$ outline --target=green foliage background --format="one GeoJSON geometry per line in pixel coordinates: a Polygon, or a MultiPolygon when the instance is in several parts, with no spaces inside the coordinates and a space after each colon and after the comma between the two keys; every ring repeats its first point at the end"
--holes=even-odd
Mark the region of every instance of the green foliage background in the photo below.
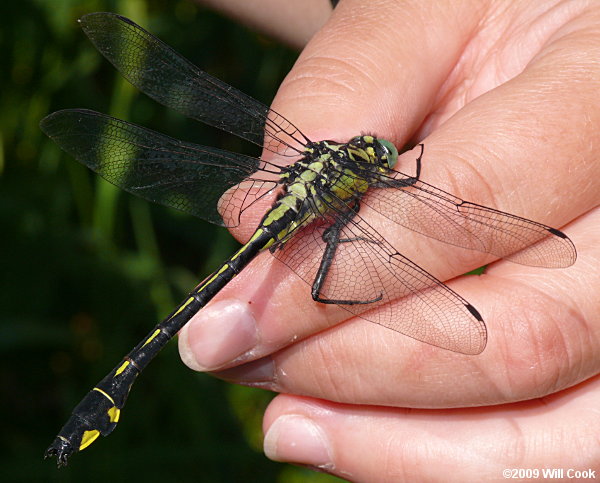
{"type": "Polygon", "coordinates": [[[261,414],[272,396],[266,392],[230,385],[188,370],[180,361],[175,344],[170,344],[137,382],[116,432],[73,458],[68,468],[57,470],[53,461],[42,461],[42,454],[81,397],[203,277],[233,252],[236,244],[227,231],[166,208],[156,207],[117,191],[58,150],[37,128],[40,118],[61,108],[85,107],[108,113],[182,139],[251,154],[259,154],[243,142],[164,109],[129,86],[95,50],[77,25],[76,18],[93,11],[114,11],[130,17],[208,71],[268,104],[297,54],[188,1],[128,0],[22,0],[0,2],[0,127],[0,378],[2,421],[0,457],[2,481],[334,481],[329,477],[303,469],[271,462],[262,454],[261,414]]]}

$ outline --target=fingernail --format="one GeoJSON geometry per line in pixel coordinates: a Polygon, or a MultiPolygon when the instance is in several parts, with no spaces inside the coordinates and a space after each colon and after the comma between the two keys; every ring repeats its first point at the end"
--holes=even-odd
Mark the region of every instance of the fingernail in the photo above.
{"type": "Polygon", "coordinates": [[[323,430],[312,420],[300,415],[285,415],[280,417],[271,425],[264,438],[264,450],[267,457],[273,460],[299,463],[332,470],[333,464],[329,442],[323,430]]]}
{"type": "Polygon", "coordinates": [[[179,346],[182,359],[186,365],[195,370],[205,371],[217,368],[237,358],[254,347],[258,340],[258,336],[256,322],[247,305],[238,301],[222,300],[200,311],[180,332],[179,346]]]}
{"type": "Polygon", "coordinates": [[[234,383],[274,390],[275,378],[275,365],[272,357],[263,357],[263,358],[230,368],[212,373],[214,376],[234,383]]]}

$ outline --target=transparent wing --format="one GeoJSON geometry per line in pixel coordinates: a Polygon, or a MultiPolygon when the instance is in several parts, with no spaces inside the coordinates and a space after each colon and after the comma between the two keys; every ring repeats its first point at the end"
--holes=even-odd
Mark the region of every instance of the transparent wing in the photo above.
{"type": "Polygon", "coordinates": [[[292,123],[260,102],[204,72],[154,36],[127,18],[111,13],[94,13],[83,16],[80,21],[83,30],[97,48],[120,72],[131,83],[157,102],[179,111],[185,115],[231,133],[283,156],[297,156],[308,141],[292,123]]]}
{"type": "Polygon", "coordinates": [[[242,212],[254,204],[277,185],[276,181],[256,178],[260,173],[268,175],[268,163],[255,158],[181,141],[121,120],[89,110],[75,109],[55,112],[42,120],[40,124],[42,130],[66,152],[110,182],[129,192],[151,201],[181,210],[224,227],[223,217],[229,221],[228,226],[238,226],[242,212]]]}
{"type": "Polygon", "coordinates": [[[363,202],[390,220],[414,231],[446,243],[491,254],[525,265],[552,268],[561,268],[571,266],[576,261],[576,251],[573,243],[565,234],[551,227],[497,210],[466,201],[424,182],[420,181],[410,184],[410,176],[397,172],[379,184],[380,188],[371,189],[363,202]]]}
{"type": "MultiPolygon", "coordinates": [[[[342,228],[340,239],[347,240],[338,244],[333,261],[321,290],[321,296],[330,300],[378,301],[366,304],[338,304],[353,314],[421,341],[460,353],[478,354],[485,348],[487,337],[485,325],[476,309],[465,300],[434,277],[399,253],[363,219],[357,215],[342,228]]],[[[307,283],[312,286],[320,266],[325,247],[322,235],[336,220],[328,215],[301,229],[279,249],[274,251],[274,255],[289,267],[307,283]]]]}

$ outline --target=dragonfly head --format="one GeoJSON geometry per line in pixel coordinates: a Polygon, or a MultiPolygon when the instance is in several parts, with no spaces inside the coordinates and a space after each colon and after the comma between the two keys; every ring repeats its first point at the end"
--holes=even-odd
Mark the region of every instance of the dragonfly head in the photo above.
{"type": "Polygon", "coordinates": [[[355,150],[362,152],[362,156],[363,160],[369,159],[369,162],[374,164],[384,169],[392,169],[396,164],[398,157],[398,151],[394,144],[386,140],[379,139],[371,135],[363,135],[352,138],[348,143],[347,146],[355,150]]]}
{"type": "Polygon", "coordinates": [[[398,158],[398,151],[394,144],[389,141],[382,139],[376,139],[375,142],[375,150],[380,160],[387,165],[390,169],[394,168],[398,158]]]}

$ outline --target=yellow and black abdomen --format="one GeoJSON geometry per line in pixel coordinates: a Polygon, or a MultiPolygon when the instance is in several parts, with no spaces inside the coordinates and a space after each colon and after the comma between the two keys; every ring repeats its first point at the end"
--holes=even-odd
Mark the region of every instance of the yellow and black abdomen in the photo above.
{"type": "MultiPolygon", "coordinates": [[[[105,377],[92,389],[74,409],[70,417],[46,452],[45,457],[56,455],[59,466],[65,466],[70,455],[89,447],[100,435],[106,436],[114,430],[120,418],[120,413],[126,402],[130,390],[137,376],[177,332],[228,283],[261,251],[269,247],[273,242],[272,231],[261,226],[257,230],[253,237],[216,271],[195,288],[183,302],[166,318],[161,322],[105,377]]],[[[283,220],[278,223],[272,223],[271,229],[276,230],[283,220]]]]}

